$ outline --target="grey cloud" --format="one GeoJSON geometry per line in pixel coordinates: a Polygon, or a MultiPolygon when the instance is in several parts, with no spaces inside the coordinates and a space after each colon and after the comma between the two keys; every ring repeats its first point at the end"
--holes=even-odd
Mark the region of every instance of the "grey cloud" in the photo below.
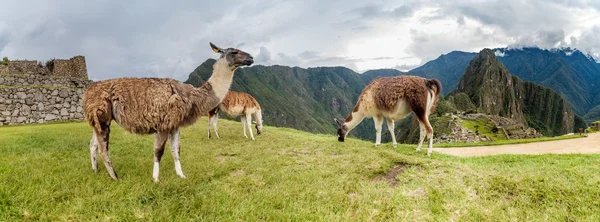
{"type": "Polygon", "coordinates": [[[588,30],[585,30],[579,38],[571,36],[571,42],[570,46],[571,46],[593,56],[596,61],[600,61],[600,25],[596,25],[588,30]]]}
{"type": "Polygon", "coordinates": [[[406,64],[399,64],[392,68],[402,71],[407,71],[411,70],[420,66],[422,64],[408,64],[404,63],[406,64]]]}
{"type": "Polygon", "coordinates": [[[257,56],[255,56],[255,61],[259,63],[265,63],[271,61],[271,52],[265,47],[261,46],[260,49],[260,50],[257,56]]]}
{"type": "MultiPolygon", "coordinates": [[[[298,66],[323,66],[344,65],[356,68],[358,63],[377,60],[379,58],[346,57],[348,48],[359,39],[379,35],[383,24],[400,23],[420,18],[423,23],[445,19],[455,21],[460,27],[457,33],[430,33],[418,28],[397,31],[402,34],[411,36],[407,48],[392,49],[423,60],[430,59],[453,50],[473,51],[494,44],[505,44],[517,42],[548,45],[565,44],[560,38],[571,34],[561,30],[578,29],[578,15],[569,12],[573,9],[600,8],[600,1],[583,1],[551,0],[554,2],[517,0],[476,2],[463,0],[449,2],[434,0],[367,3],[358,0],[334,1],[307,0],[302,2],[292,1],[256,0],[249,3],[230,0],[216,1],[202,1],[182,0],[175,4],[163,1],[130,2],[126,1],[75,1],[58,0],[51,3],[41,0],[6,1],[0,8],[0,54],[14,58],[45,60],[53,57],[66,58],[76,55],[86,55],[90,79],[102,79],[124,76],[150,76],[171,77],[182,80],[198,65],[207,59],[217,57],[208,46],[209,40],[222,47],[237,47],[252,54],[265,63],[298,66]],[[416,17],[415,13],[424,8],[440,8],[433,15],[416,17]],[[474,20],[484,25],[475,28],[468,21],[474,20]],[[549,26],[558,28],[541,31],[537,28],[549,26]]],[[[582,30],[582,35],[571,37],[570,45],[597,54],[600,50],[600,31],[596,29],[582,30]]]]}
{"type": "Polygon", "coordinates": [[[565,33],[563,29],[557,29],[553,30],[542,30],[538,31],[537,37],[538,37],[540,42],[539,46],[542,47],[554,47],[565,39],[565,33]]]}
{"type": "Polygon", "coordinates": [[[357,12],[362,19],[385,18],[404,18],[412,16],[415,10],[412,6],[406,4],[393,8],[394,9],[387,8],[381,5],[370,4],[356,9],[353,11],[357,12]]]}

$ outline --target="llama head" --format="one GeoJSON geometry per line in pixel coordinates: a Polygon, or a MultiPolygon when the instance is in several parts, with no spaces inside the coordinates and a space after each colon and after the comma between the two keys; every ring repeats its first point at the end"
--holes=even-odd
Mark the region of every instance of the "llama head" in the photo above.
{"type": "Polygon", "coordinates": [[[215,53],[219,53],[221,55],[220,59],[223,59],[228,63],[229,67],[233,68],[234,69],[244,65],[249,66],[253,64],[254,62],[253,57],[248,53],[241,50],[235,48],[231,48],[223,49],[219,47],[218,47],[212,43],[210,43],[210,45],[212,49],[215,53]]]}
{"type": "Polygon", "coordinates": [[[338,137],[338,141],[340,142],[344,142],[344,140],[348,131],[346,127],[336,118],[334,118],[334,121],[337,123],[338,127],[337,133],[338,137]]]}
{"type": "Polygon", "coordinates": [[[262,128],[263,128],[262,124],[262,120],[258,123],[255,121],[252,122],[255,124],[256,131],[257,129],[257,134],[259,134],[259,136],[262,132],[262,128]]]}

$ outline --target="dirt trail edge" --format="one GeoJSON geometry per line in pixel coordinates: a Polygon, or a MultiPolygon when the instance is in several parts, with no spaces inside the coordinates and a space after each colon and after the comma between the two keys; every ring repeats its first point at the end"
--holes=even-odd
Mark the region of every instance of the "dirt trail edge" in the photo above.
{"type": "Polygon", "coordinates": [[[589,137],[552,141],[521,144],[502,145],[494,146],[485,146],[456,148],[434,148],[433,151],[457,156],[466,157],[483,156],[505,154],[530,154],[534,155],[541,154],[567,154],[571,153],[584,154],[600,154],[600,133],[594,133],[587,136],[589,137]]]}

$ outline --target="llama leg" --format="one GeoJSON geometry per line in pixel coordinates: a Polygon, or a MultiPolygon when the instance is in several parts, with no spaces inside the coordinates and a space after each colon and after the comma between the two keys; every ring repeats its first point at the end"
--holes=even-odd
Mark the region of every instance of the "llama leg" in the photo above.
{"type": "Polygon", "coordinates": [[[424,125],[420,120],[419,122],[420,133],[419,138],[419,142],[417,147],[416,150],[418,152],[420,151],[425,137],[425,129],[424,125]]]}
{"type": "Polygon", "coordinates": [[[98,143],[97,137],[94,131],[92,134],[92,137],[90,141],[90,155],[92,168],[95,173],[97,173],[97,161],[98,143]]]}
{"type": "Polygon", "coordinates": [[[386,118],[387,122],[388,129],[391,135],[393,143],[393,147],[396,148],[397,146],[397,142],[395,137],[394,126],[394,120],[390,118],[386,118]]]}
{"type": "Polygon", "coordinates": [[[157,132],[156,134],[154,146],[154,161],[153,176],[154,182],[158,183],[159,181],[159,167],[162,156],[164,152],[165,145],[169,135],[168,133],[161,132],[157,132]]]}
{"type": "Polygon", "coordinates": [[[252,127],[251,120],[251,116],[250,114],[246,114],[246,126],[248,129],[252,140],[256,140],[255,139],[253,135],[253,131],[251,125],[252,127]]]}
{"type": "Polygon", "coordinates": [[[381,133],[383,121],[383,117],[381,116],[375,116],[373,117],[376,131],[376,141],[375,146],[379,146],[381,142],[381,133]]]}
{"type": "Polygon", "coordinates": [[[181,165],[180,162],[180,133],[179,129],[175,129],[170,135],[171,147],[171,151],[174,161],[176,173],[179,177],[184,178],[186,178],[182,171],[181,165]]]}
{"type": "Polygon", "coordinates": [[[429,143],[427,155],[430,156],[432,152],[433,136],[433,129],[427,117],[426,116],[426,120],[424,126],[426,127],[424,127],[427,134],[426,134],[429,140],[429,143]]]}
{"type": "Polygon", "coordinates": [[[248,138],[246,132],[246,120],[245,116],[242,116],[241,119],[241,121],[243,128],[244,137],[247,138],[248,138]]]}
{"type": "Polygon", "coordinates": [[[211,136],[211,131],[210,133],[211,129],[211,125],[213,117],[209,112],[208,125],[208,137],[210,140],[211,136]]]}
{"type": "Polygon", "coordinates": [[[112,165],[112,163],[109,157],[109,142],[110,126],[108,125],[102,125],[101,128],[102,132],[95,132],[95,133],[97,137],[97,142],[99,147],[100,153],[106,168],[111,178],[118,181],[118,177],[112,165]]]}
{"type": "Polygon", "coordinates": [[[217,138],[220,138],[220,136],[218,132],[217,122],[218,120],[218,113],[216,113],[212,122],[213,126],[213,128],[215,132],[217,138]]]}

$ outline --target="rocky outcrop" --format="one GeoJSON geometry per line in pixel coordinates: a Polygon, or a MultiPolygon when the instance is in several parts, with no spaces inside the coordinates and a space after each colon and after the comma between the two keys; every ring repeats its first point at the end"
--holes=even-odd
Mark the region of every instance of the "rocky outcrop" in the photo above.
{"type": "Polygon", "coordinates": [[[510,118],[522,125],[522,129],[529,127],[533,127],[544,135],[555,136],[573,132],[576,115],[569,106],[567,102],[563,97],[552,90],[532,82],[521,81],[519,78],[508,73],[507,69],[498,60],[492,50],[488,49],[484,49],[471,61],[460,81],[457,89],[450,94],[453,96],[459,96],[465,93],[475,106],[477,112],[489,115],[495,115],[510,118]]]}

